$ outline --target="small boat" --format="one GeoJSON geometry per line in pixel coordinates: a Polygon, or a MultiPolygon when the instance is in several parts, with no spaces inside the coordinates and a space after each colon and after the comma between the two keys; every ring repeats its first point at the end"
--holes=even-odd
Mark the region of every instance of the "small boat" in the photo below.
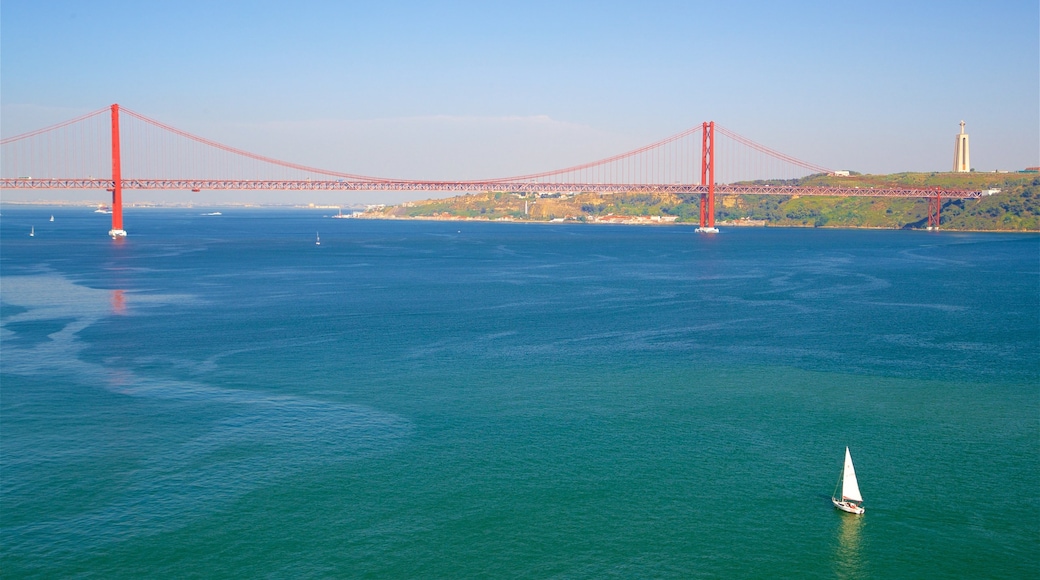
{"type": "Polygon", "coordinates": [[[49,220],[50,222],[54,222],[54,217],[55,216],[51,215],[49,220]]]}
{"type": "Polygon", "coordinates": [[[848,447],[846,447],[845,459],[842,471],[838,482],[832,495],[832,502],[836,508],[846,512],[858,515],[864,514],[865,510],[860,504],[863,500],[859,488],[850,452],[848,447]],[[837,490],[840,485],[841,491],[840,500],[837,494],[837,490]]]}
{"type": "Polygon", "coordinates": [[[113,212],[109,208],[103,205],[99,205],[97,209],[93,212],[95,213],[110,214],[113,212]]]}
{"type": "Polygon", "coordinates": [[[34,226],[31,226],[31,230],[29,235],[30,237],[34,237],[34,226]]]}
{"type": "Polygon", "coordinates": [[[320,234],[319,236],[316,232],[316,245],[320,245],[320,234]]]}
{"type": "Polygon", "coordinates": [[[342,214],[342,210],[340,207],[338,215],[335,215],[331,216],[332,218],[343,219],[349,218],[353,217],[353,214],[342,214]]]}
{"type": "Polygon", "coordinates": [[[206,216],[220,216],[223,214],[222,213],[218,211],[217,212],[213,212],[203,213],[199,215],[206,216]]]}

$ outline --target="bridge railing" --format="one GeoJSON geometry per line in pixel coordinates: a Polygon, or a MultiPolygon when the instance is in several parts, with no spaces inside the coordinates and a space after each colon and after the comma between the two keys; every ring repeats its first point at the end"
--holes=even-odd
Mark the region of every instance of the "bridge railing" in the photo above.
{"type": "MultiPolygon", "coordinates": [[[[129,190],[202,190],[309,191],[395,191],[436,192],[478,192],[499,191],[515,193],[659,193],[699,195],[708,192],[708,185],[692,184],[594,184],[572,183],[483,181],[424,181],[404,180],[358,181],[336,180],[196,180],[122,179],[122,187],[129,190]]],[[[754,195],[913,198],[931,198],[939,192],[943,198],[976,199],[985,195],[981,190],[938,190],[934,188],[770,185],[736,184],[715,184],[715,195],[754,195]]],[[[109,179],[50,179],[0,178],[0,189],[112,189],[114,183],[109,179]]]]}

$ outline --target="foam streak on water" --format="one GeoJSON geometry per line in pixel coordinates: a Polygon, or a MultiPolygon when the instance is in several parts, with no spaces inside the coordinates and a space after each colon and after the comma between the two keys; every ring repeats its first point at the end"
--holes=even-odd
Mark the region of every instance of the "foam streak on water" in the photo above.
{"type": "MultiPolygon", "coordinates": [[[[75,389],[103,388],[119,395],[168,401],[174,404],[167,414],[203,409],[212,416],[205,427],[192,437],[171,446],[151,447],[129,440],[118,443],[142,454],[134,466],[125,473],[116,497],[97,507],[69,515],[4,527],[5,551],[30,553],[48,558],[87,554],[132,537],[153,535],[182,527],[196,517],[226,507],[233,499],[265,485],[271,485],[301,471],[385,451],[410,432],[407,421],[362,406],[331,403],[313,399],[214,387],[203,383],[144,377],[127,368],[111,368],[79,359],[83,347],[76,335],[112,312],[111,292],[77,285],[57,274],[32,276],[8,276],[3,279],[4,305],[24,310],[4,319],[4,373],[63,381],[75,389]],[[34,323],[58,322],[60,329],[25,347],[10,327],[34,323]]],[[[35,445],[28,441],[6,439],[3,460],[5,471],[17,473],[44,464],[61,464],[69,449],[35,445]]],[[[133,308],[155,307],[176,302],[191,302],[188,297],[148,295],[128,299],[133,308]]]]}

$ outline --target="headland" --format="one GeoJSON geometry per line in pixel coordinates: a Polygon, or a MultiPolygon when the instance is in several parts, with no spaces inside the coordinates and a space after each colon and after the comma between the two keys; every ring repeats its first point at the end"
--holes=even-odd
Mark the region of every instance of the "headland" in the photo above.
{"type": "MultiPolygon", "coordinates": [[[[622,193],[608,194],[589,192],[575,194],[551,192],[521,194],[504,190],[439,199],[432,199],[385,206],[371,206],[355,217],[374,219],[413,219],[526,222],[565,222],[662,225],[671,224],[698,224],[699,205],[697,197],[659,193],[622,193]]],[[[1040,231],[1040,175],[1035,172],[995,173],[945,173],[933,172],[880,175],[815,175],[800,179],[752,182],[757,185],[849,186],[867,189],[874,187],[907,187],[984,190],[989,194],[979,199],[946,199],[942,208],[942,229],[972,231],[1040,231]]],[[[927,226],[928,202],[925,198],[829,197],[753,195],[718,195],[716,223],[723,226],[835,227],[842,228],[922,229],[927,226]]]]}

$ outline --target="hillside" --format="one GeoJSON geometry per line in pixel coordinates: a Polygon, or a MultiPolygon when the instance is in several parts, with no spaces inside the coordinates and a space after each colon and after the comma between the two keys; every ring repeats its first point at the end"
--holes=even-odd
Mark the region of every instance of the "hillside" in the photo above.
{"type": "MultiPolygon", "coordinates": [[[[649,223],[698,223],[700,201],[697,197],[666,194],[518,194],[507,192],[489,192],[437,200],[428,200],[369,210],[358,217],[377,218],[467,219],[514,221],[559,221],[649,223]]],[[[817,175],[797,180],[758,182],[762,184],[831,185],[856,186],[864,188],[889,186],[940,187],[947,189],[1001,189],[1000,193],[975,200],[943,200],[941,228],[951,230],[1040,231],[1040,175],[1033,173],[901,173],[889,175],[855,175],[848,177],[817,175]]],[[[927,221],[928,202],[923,199],[843,198],[783,196],[719,196],[716,201],[717,221],[720,225],[898,228],[924,228],[927,221]]]]}

